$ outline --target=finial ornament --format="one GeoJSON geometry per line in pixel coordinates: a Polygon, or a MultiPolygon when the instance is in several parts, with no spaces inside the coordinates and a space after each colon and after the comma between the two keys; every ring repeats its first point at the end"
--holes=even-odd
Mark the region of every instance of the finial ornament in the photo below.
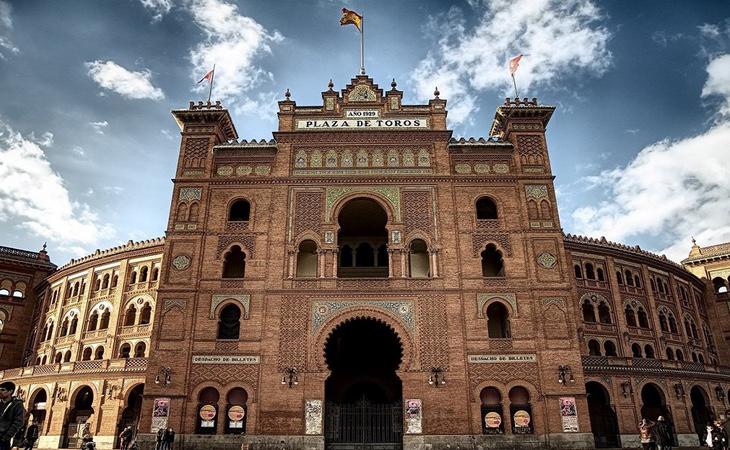
{"type": "Polygon", "coordinates": [[[395,78],[393,78],[391,84],[392,89],[394,89],[395,91],[397,84],[395,78]]]}
{"type": "Polygon", "coordinates": [[[291,96],[291,94],[289,88],[287,88],[285,94],[284,93],[286,100],[289,100],[291,96]]]}
{"type": "Polygon", "coordinates": [[[434,97],[437,99],[439,99],[440,92],[437,86],[434,91],[434,97]]]}
{"type": "Polygon", "coordinates": [[[43,246],[42,247],[42,251],[45,252],[47,248],[47,242],[44,242],[43,246]]]}
{"type": "Polygon", "coordinates": [[[334,86],[334,84],[332,79],[330,79],[328,83],[329,92],[330,91],[332,91],[334,86]]]}
{"type": "Polygon", "coordinates": [[[695,239],[693,235],[691,238],[691,240],[693,245],[696,246],[697,244],[695,239]]]}

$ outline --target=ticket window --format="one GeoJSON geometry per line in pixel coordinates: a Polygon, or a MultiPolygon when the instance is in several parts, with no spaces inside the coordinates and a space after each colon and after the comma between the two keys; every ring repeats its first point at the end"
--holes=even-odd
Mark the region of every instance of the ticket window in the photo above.
{"type": "Polygon", "coordinates": [[[504,434],[503,408],[501,403],[502,399],[499,390],[493,387],[486,387],[480,392],[482,425],[483,434],[504,434]]]}
{"type": "Polygon", "coordinates": [[[534,430],[529,392],[524,387],[518,386],[511,389],[509,393],[510,405],[510,413],[512,424],[512,434],[532,434],[534,430]]]}
{"type": "Polygon", "coordinates": [[[197,419],[196,434],[216,434],[217,428],[218,405],[219,395],[218,391],[214,388],[210,387],[206,387],[200,392],[199,399],[199,404],[197,410],[197,419]]]}
{"type": "Polygon", "coordinates": [[[247,400],[248,396],[246,391],[242,388],[234,388],[227,394],[226,420],[225,434],[245,434],[246,430],[247,412],[247,400]]]}

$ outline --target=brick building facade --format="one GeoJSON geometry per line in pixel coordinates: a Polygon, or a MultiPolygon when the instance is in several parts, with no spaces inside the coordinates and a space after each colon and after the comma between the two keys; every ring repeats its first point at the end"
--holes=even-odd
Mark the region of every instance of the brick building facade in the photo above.
{"type": "Polygon", "coordinates": [[[30,365],[1,373],[21,385],[30,409],[38,410],[38,395],[46,394],[43,447],[70,446],[74,431],[87,426],[102,448],[113,447],[120,424],[139,422],[140,440],[150,446],[153,431],[164,425],[177,429],[179,448],[240,448],[351,448],[365,442],[384,448],[465,447],[549,447],[636,446],[636,421],[661,414],[670,418],[679,444],[697,443],[698,423],[724,414],[730,379],[719,305],[705,281],[665,259],[630,246],[562,234],[544,131],[555,108],[527,99],[509,99],[497,108],[488,139],[455,139],[446,125],[446,102],[437,94],[425,105],[407,105],[394,82],[387,91],[360,75],[338,93],[331,83],[318,106],[299,106],[287,95],[279,104],[279,126],[271,141],[240,141],[228,112],[219,104],[194,104],[172,112],[182,131],[165,242],[132,243],[72,262],[50,277],[30,365]],[[140,323],[143,308],[151,323],[140,323]]]}

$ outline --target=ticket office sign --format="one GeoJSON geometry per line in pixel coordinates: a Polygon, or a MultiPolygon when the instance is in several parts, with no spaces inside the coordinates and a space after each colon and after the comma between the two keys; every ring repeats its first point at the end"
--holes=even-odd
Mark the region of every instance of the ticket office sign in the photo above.
{"type": "MultiPolygon", "coordinates": [[[[296,130],[310,130],[317,131],[367,129],[377,130],[392,129],[400,129],[425,130],[429,129],[428,119],[423,117],[407,118],[395,118],[391,119],[379,118],[350,118],[346,117],[345,119],[301,119],[296,121],[296,130]]],[[[348,111],[348,113],[354,113],[358,111],[348,111]]]]}

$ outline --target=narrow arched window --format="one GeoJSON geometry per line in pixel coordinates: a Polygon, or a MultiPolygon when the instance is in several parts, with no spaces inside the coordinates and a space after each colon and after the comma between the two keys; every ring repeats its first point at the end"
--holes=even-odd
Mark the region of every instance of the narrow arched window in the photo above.
{"type": "Polygon", "coordinates": [[[546,200],[542,200],[540,203],[540,216],[542,220],[550,219],[552,215],[549,202],[546,200]]]}
{"type": "Polygon", "coordinates": [[[64,355],[64,362],[70,362],[72,354],[71,356],[71,350],[67,350],[64,355]]]}
{"type": "Polygon", "coordinates": [[[502,254],[496,247],[494,244],[489,244],[481,253],[482,275],[485,277],[501,277],[505,276],[504,266],[502,254]]]}
{"type": "Polygon", "coordinates": [[[136,271],[132,271],[130,277],[130,284],[135,284],[137,281],[137,273],[136,271]]]}
{"type": "Polygon", "coordinates": [[[574,267],[575,278],[580,279],[582,278],[582,272],[581,267],[579,264],[575,264],[574,267]]]}
{"type": "Polygon", "coordinates": [[[78,317],[74,316],[70,323],[69,329],[69,333],[70,335],[74,335],[76,333],[78,325],[78,317]]]}
{"type": "Polygon", "coordinates": [[[151,275],[151,281],[157,281],[159,278],[159,269],[158,267],[154,267],[152,270],[151,275]]]}
{"type": "Polygon", "coordinates": [[[311,240],[304,240],[299,245],[297,254],[296,277],[317,277],[318,256],[317,251],[317,246],[315,242],[311,240]]]}
{"type": "Polygon", "coordinates": [[[126,359],[130,357],[131,348],[130,344],[126,343],[125,343],[120,346],[119,353],[119,358],[123,358],[126,359]]]}
{"type": "Polygon", "coordinates": [[[118,274],[115,273],[112,278],[111,284],[111,288],[116,288],[118,284],[118,274]]]}
{"type": "Polygon", "coordinates": [[[667,323],[666,316],[663,312],[660,312],[658,318],[659,316],[659,323],[661,331],[667,332],[668,330],[669,332],[667,323]]]}
{"type": "Polygon", "coordinates": [[[109,274],[106,274],[103,276],[101,288],[103,289],[107,289],[109,287],[109,283],[110,279],[109,274]]]}
{"type": "Polygon", "coordinates": [[[675,356],[674,357],[674,352],[671,348],[667,348],[666,351],[666,355],[667,359],[671,361],[674,360],[675,356]]]}
{"type": "Polygon", "coordinates": [[[110,318],[110,312],[109,310],[105,310],[101,315],[99,329],[102,330],[104,329],[108,329],[110,318]]]}
{"type": "Polygon", "coordinates": [[[246,261],[245,260],[246,256],[240,246],[234,245],[226,254],[224,259],[223,278],[244,278],[246,261]]]}
{"type": "Polygon", "coordinates": [[[669,329],[671,333],[678,333],[677,325],[676,320],[673,315],[673,314],[670,313],[668,317],[668,321],[669,329]]]}
{"type": "Polygon", "coordinates": [[[188,222],[196,222],[198,221],[199,211],[199,204],[196,202],[190,205],[188,216],[188,222]]]}
{"type": "Polygon", "coordinates": [[[693,351],[691,355],[692,357],[692,361],[696,363],[698,362],[697,354],[694,352],[693,351]]]}
{"type": "Polygon", "coordinates": [[[139,324],[142,325],[149,324],[151,320],[152,306],[148,303],[146,304],[145,304],[141,311],[140,315],[139,324]]]}
{"type": "Polygon", "coordinates": [[[642,356],[641,347],[639,344],[635,343],[631,345],[632,353],[632,357],[637,358],[641,358],[642,356]]]}
{"type": "Polygon", "coordinates": [[[600,323],[605,324],[611,324],[612,320],[609,306],[605,302],[601,301],[598,306],[598,314],[600,323]]]}
{"type": "Polygon", "coordinates": [[[487,197],[481,197],[476,204],[476,211],[478,220],[492,220],[498,218],[497,207],[494,201],[487,197]]]}
{"type": "Polygon", "coordinates": [[[608,356],[617,356],[617,351],[616,346],[613,342],[609,340],[604,343],[605,355],[608,356]]]}
{"type": "Polygon", "coordinates": [[[593,265],[590,263],[586,263],[585,267],[586,277],[587,279],[594,280],[595,278],[595,274],[593,265]]]}
{"type": "Polygon", "coordinates": [[[537,202],[533,200],[529,200],[527,204],[528,210],[528,218],[531,220],[537,220],[539,219],[539,215],[537,202]]]}
{"type": "Polygon", "coordinates": [[[69,325],[68,318],[67,318],[63,320],[60,330],[59,335],[61,337],[66,336],[68,333],[68,327],[69,325]]]}
{"type": "Polygon", "coordinates": [[[596,319],[594,305],[590,301],[586,299],[582,305],[582,309],[583,319],[585,322],[594,323],[596,322],[596,319]]]}
{"type": "Polygon", "coordinates": [[[639,327],[643,328],[648,329],[649,327],[648,317],[646,311],[641,307],[640,306],[637,310],[637,315],[639,327]]]}
{"type": "Polygon", "coordinates": [[[92,356],[92,348],[90,347],[86,347],[83,351],[82,356],[82,360],[85,361],[91,360],[92,356]]]}
{"type": "Polygon", "coordinates": [[[240,331],[240,323],[241,311],[235,304],[229,304],[222,309],[219,316],[217,338],[220,339],[239,339],[240,331]]]}
{"type": "Polygon", "coordinates": [[[130,306],[125,313],[125,315],[123,325],[126,326],[131,326],[135,324],[136,316],[136,309],[134,305],[130,305],[130,306]]]}
{"type": "Polygon", "coordinates": [[[633,279],[631,272],[628,269],[626,270],[625,271],[625,281],[628,286],[634,286],[633,279]]]}
{"type": "Polygon", "coordinates": [[[353,267],[353,252],[352,248],[348,245],[343,245],[339,253],[340,267],[353,267]]]}
{"type": "Polygon", "coordinates": [[[178,222],[183,222],[187,221],[187,204],[183,202],[178,205],[178,206],[176,214],[176,218],[178,222]]]}
{"type": "Polygon", "coordinates": [[[678,349],[676,352],[676,359],[679,361],[684,361],[684,356],[682,351],[678,349]]]}
{"type": "Polygon", "coordinates": [[[626,322],[628,326],[635,327],[637,326],[636,321],[636,316],[634,311],[632,307],[627,305],[625,309],[625,316],[626,322]]]}
{"type": "Polygon", "coordinates": [[[704,356],[700,353],[698,353],[698,362],[702,364],[704,364],[705,363],[704,356]]]}
{"type": "Polygon", "coordinates": [[[592,356],[601,356],[601,349],[600,344],[597,340],[591,339],[588,343],[589,355],[592,356]]]}
{"type": "Polygon", "coordinates": [[[685,318],[684,323],[685,332],[688,338],[691,338],[692,336],[691,332],[691,328],[688,320],[686,319],[685,318]]]}
{"type": "Polygon", "coordinates": [[[491,338],[507,338],[511,337],[509,322],[509,313],[505,305],[499,302],[495,302],[488,306],[486,313],[487,319],[488,336],[491,338]]]}
{"type": "Polygon", "coordinates": [[[650,359],[654,359],[655,357],[655,355],[654,350],[652,346],[648,344],[646,344],[644,348],[645,357],[650,359]]]}
{"type": "Polygon", "coordinates": [[[410,247],[409,256],[409,272],[411,277],[430,277],[430,271],[429,256],[426,242],[420,239],[416,239],[411,242],[410,247]]]}
{"type": "Polygon", "coordinates": [[[597,276],[598,281],[605,281],[605,277],[604,272],[602,268],[598,267],[596,270],[597,276]]]}
{"type": "Polygon", "coordinates": [[[652,292],[657,292],[656,285],[656,284],[653,278],[650,278],[650,285],[652,292]]]}
{"type": "Polygon", "coordinates": [[[697,328],[694,322],[691,322],[691,326],[692,336],[694,339],[698,339],[699,337],[697,330],[697,328]]]}
{"type": "Polygon", "coordinates": [[[250,217],[250,203],[246,200],[241,199],[233,203],[230,208],[228,218],[229,221],[249,221],[250,217]]]}
{"type": "Polygon", "coordinates": [[[616,276],[617,282],[619,285],[623,284],[623,279],[622,275],[620,271],[616,271],[616,276]]]}
{"type": "Polygon", "coordinates": [[[355,250],[355,267],[375,267],[375,255],[373,247],[367,242],[361,242],[355,250]]]}
{"type": "Polygon", "coordinates": [[[148,273],[149,269],[147,266],[143,266],[140,270],[139,281],[140,283],[145,282],[147,281],[148,277],[148,273]]]}
{"type": "Polygon", "coordinates": [[[634,275],[634,283],[635,287],[640,288],[641,288],[641,281],[639,276],[638,275],[634,275]]]}
{"type": "Polygon", "coordinates": [[[95,360],[99,360],[103,359],[104,353],[105,350],[103,346],[98,346],[95,350],[94,354],[94,358],[95,360]]]}
{"type": "Polygon", "coordinates": [[[93,331],[97,330],[99,317],[98,313],[95,311],[90,315],[87,330],[88,331],[93,331]]]}
{"type": "Polygon", "coordinates": [[[145,356],[146,349],[146,345],[145,342],[140,342],[135,345],[134,356],[136,358],[140,358],[145,356]]]}

